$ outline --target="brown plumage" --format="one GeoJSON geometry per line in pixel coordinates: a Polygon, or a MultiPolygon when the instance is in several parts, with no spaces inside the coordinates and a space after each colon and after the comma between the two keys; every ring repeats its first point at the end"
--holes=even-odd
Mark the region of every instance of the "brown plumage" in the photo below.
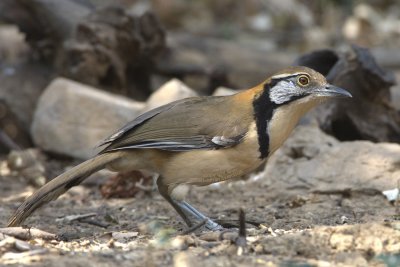
{"type": "MultiPolygon", "coordinates": [[[[197,97],[180,100],[152,110],[140,116],[101,143],[105,148],[100,154],[57,177],[42,187],[25,201],[11,218],[8,225],[13,226],[19,225],[37,208],[59,196],[71,187],[80,183],[92,173],[105,167],[115,171],[146,170],[161,174],[157,183],[160,192],[182,217],[188,225],[192,224],[191,216],[198,220],[206,217],[198,212],[186,202],[171,197],[175,188],[181,184],[205,185],[230,179],[250,173],[266,161],[271,154],[282,145],[301,117],[310,109],[325,99],[336,96],[351,96],[345,90],[328,85],[323,75],[304,67],[291,67],[275,74],[259,85],[255,87],[231,96],[213,97],[197,97]]],[[[218,225],[209,220],[206,226],[211,229],[218,229],[218,225]]]]}

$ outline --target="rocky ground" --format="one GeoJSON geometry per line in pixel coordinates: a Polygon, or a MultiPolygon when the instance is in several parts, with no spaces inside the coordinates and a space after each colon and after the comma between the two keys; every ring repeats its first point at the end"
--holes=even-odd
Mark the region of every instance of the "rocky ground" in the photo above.
{"type": "MultiPolygon", "coordinates": [[[[96,179],[108,174],[97,175],[83,186],[78,186],[56,201],[41,209],[26,222],[27,226],[37,228],[58,235],[50,240],[35,238],[25,241],[1,235],[0,247],[2,264],[24,264],[36,266],[176,266],[328,266],[397,266],[400,262],[400,240],[399,203],[391,202],[382,194],[382,190],[394,189],[398,186],[400,174],[400,146],[393,144],[375,144],[368,142],[340,142],[324,134],[316,126],[300,126],[283,148],[279,150],[263,172],[245,181],[239,181],[208,187],[191,189],[187,200],[214,219],[237,224],[239,207],[245,211],[247,226],[247,238],[245,244],[238,242],[238,231],[234,228],[224,233],[213,233],[200,229],[188,234],[182,233],[186,228],[175,213],[156,191],[138,193],[134,198],[122,199],[104,199],[99,192],[96,179]],[[70,216],[87,214],[88,218],[75,219],[70,216]]],[[[9,174],[0,177],[1,202],[0,223],[5,225],[9,216],[27,194],[35,190],[20,177],[13,177],[9,174]]],[[[56,173],[72,163],[68,161],[52,160],[46,163],[47,168],[56,173]]],[[[7,174],[7,169],[3,163],[2,172],[7,174]]]]}

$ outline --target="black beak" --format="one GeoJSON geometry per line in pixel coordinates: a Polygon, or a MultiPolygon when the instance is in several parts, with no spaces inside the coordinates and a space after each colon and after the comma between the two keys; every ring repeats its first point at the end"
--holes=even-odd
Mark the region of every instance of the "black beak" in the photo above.
{"type": "Polygon", "coordinates": [[[328,97],[349,97],[351,98],[352,96],[348,91],[338,87],[334,86],[330,84],[328,84],[323,87],[318,89],[313,92],[314,95],[328,97]]]}

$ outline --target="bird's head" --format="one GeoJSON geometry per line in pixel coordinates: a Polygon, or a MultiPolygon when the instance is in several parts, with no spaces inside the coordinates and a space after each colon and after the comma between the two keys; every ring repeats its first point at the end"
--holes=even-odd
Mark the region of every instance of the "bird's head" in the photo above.
{"type": "Polygon", "coordinates": [[[295,101],[299,103],[318,103],[329,98],[338,97],[352,97],[348,91],[332,85],[328,83],[323,75],[309,68],[300,66],[297,66],[288,68],[277,73],[270,77],[264,84],[264,90],[267,90],[269,95],[269,100],[276,106],[288,104],[295,101]]]}
{"type": "Polygon", "coordinates": [[[323,75],[307,67],[296,66],[285,69],[273,75],[260,85],[248,91],[253,94],[253,107],[260,147],[261,158],[266,158],[282,145],[302,116],[312,108],[327,99],[335,97],[352,97],[348,91],[334,86],[328,83],[323,75]]]}

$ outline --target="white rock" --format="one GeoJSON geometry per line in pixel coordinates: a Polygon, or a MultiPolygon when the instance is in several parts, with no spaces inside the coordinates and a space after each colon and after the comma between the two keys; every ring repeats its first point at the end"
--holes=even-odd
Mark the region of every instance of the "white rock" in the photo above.
{"type": "Polygon", "coordinates": [[[126,242],[132,239],[137,237],[140,234],[137,232],[113,232],[112,234],[112,238],[120,242],[126,242]]]}
{"type": "Polygon", "coordinates": [[[382,192],[388,200],[389,201],[396,201],[399,197],[400,192],[399,188],[394,188],[396,189],[386,190],[382,192]]]}
{"type": "Polygon", "coordinates": [[[223,86],[219,87],[214,91],[213,96],[223,96],[232,95],[238,93],[238,92],[239,91],[235,90],[225,87],[221,87],[223,86]]]}
{"type": "Polygon", "coordinates": [[[0,55],[2,55],[2,61],[15,62],[21,61],[21,57],[23,57],[27,55],[29,51],[29,47],[25,40],[25,37],[23,33],[19,31],[18,27],[15,25],[4,25],[4,24],[0,26],[0,55]]]}
{"type": "Polygon", "coordinates": [[[273,22],[271,16],[269,15],[264,12],[261,12],[249,18],[247,23],[249,27],[253,30],[261,32],[264,32],[270,30],[273,26],[273,22]]]}
{"type": "Polygon", "coordinates": [[[90,157],[96,153],[94,148],[100,141],[137,116],[144,107],[143,103],[136,102],[124,97],[115,95],[63,78],[57,78],[47,87],[40,98],[35,112],[31,130],[32,136],[36,145],[45,150],[67,155],[74,157],[85,159],[90,157]]]}
{"type": "Polygon", "coordinates": [[[187,86],[181,81],[177,79],[172,79],[166,83],[149,97],[146,107],[145,106],[144,111],[148,111],[155,108],[168,103],[185,98],[197,96],[196,92],[187,86]]]}

